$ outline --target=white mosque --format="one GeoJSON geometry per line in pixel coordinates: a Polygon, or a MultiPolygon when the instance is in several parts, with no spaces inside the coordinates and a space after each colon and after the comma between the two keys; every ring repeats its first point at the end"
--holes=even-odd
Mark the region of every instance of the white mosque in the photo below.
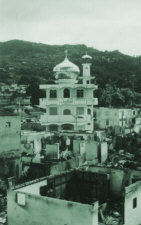
{"type": "Polygon", "coordinates": [[[69,61],[68,57],[66,52],[66,56],[63,62],[59,64],[54,67],[53,72],[55,76],[55,84],[40,85],[40,89],[45,90],[46,94],[46,98],[40,99],[40,107],[45,108],[47,112],[41,116],[41,123],[47,127],[47,131],[57,131],[66,130],[83,131],[81,130],[93,131],[94,127],[94,123],[93,112],[94,105],[97,105],[97,100],[94,96],[94,92],[97,88],[97,85],[92,84],[91,81],[95,77],[91,77],[90,69],[91,65],[91,61],[92,57],[86,54],[82,58],[83,64],[82,62],[83,69],[82,76],[80,76],[80,70],[78,66],[69,61]]]}

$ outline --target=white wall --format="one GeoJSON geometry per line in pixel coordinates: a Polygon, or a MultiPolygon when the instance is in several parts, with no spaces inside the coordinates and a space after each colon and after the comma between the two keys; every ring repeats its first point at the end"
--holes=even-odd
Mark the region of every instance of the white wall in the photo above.
{"type": "Polygon", "coordinates": [[[140,225],[141,223],[141,181],[136,182],[136,183],[129,186],[125,188],[125,198],[124,213],[125,225],[140,225]],[[133,199],[136,198],[137,198],[137,207],[135,208],[133,208],[133,199]]]}
{"type": "Polygon", "coordinates": [[[47,180],[44,180],[42,181],[28,185],[18,189],[15,191],[18,191],[31,194],[40,195],[40,187],[47,185],[47,180]]]}

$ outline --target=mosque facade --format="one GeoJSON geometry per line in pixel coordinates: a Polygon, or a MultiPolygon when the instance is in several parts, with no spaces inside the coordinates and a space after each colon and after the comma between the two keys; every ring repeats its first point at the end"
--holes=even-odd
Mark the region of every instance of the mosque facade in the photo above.
{"type": "Polygon", "coordinates": [[[93,111],[94,105],[97,105],[97,100],[94,96],[94,92],[98,86],[92,83],[92,79],[95,79],[91,75],[90,69],[91,67],[91,61],[92,57],[86,54],[82,58],[82,65],[83,69],[82,72],[82,76],[80,76],[80,71],[79,67],[71,62],[68,58],[66,53],[66,56],[63,62],[59,64],[54,67],[53,71],[55,78],[55,84],[48,84],[40,85],[40,89],[44,90],[46,93],[46,98],[40,99],[40,107],[45,108],[47,112],[41,116],[41,124],[46,126],[47,131],[60,131],[64,130],[83,131],[81,130],[93,131],[94,127],[94,122],[93,111]]]}

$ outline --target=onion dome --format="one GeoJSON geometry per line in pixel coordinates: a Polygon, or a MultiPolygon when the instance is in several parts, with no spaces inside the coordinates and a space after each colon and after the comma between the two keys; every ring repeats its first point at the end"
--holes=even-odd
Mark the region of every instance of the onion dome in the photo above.
{"type": "Polygon", "coordinates": [[[54,67],[53,72],[72,72],[79,73],[80,72],[79,67],[74,64],[68,60],[67,56],[66,56],[63,62],[59,64],[54,67]]]}
{"type": "Polygon", "coordinates": [[[56,78],[63,79],[67,78],[70,79],[68,78],[72,79],[78,76],[76,75],[80,73],[79,67],[74,64],[68,60],[67,55],[63,62],[59,64],[54,67],[53,72],[55,72],[57,76],[58,74],[59,76],[60,77],[56,76],[56,78]]]}
{"type": "Polygon", "coordinates": [[[69,61],[68,57],[67,56],[67,50],[66,52],[66,56],[63,62],[59,64],[54,67],[53,71],[55,74],[55,78],[60,80],[61,79],[65,80],[66,79],[76,80],[78,75],[80,72],[79,67],[73,63],[69,61]]]}

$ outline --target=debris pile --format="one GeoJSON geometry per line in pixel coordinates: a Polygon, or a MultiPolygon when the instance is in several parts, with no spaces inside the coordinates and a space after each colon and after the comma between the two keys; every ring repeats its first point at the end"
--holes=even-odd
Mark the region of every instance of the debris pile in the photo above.
{"type": "Polygon", "coordinates": [[[121,225],[123,224],[122,220],[121,211],[120,213],[121,209],[121,208],[120,204],[115,204],[111,207],[109,207],[109,204],[105,203],[102,205],[101,206],[99,210],[101,223],[103,225],[121,225]]]}
{"type": "Polygon", "coordinates": [[[6,225],[7,223],[7,200],[5,195],[1,194],[0,195],[0,225],[6,225]]]}

